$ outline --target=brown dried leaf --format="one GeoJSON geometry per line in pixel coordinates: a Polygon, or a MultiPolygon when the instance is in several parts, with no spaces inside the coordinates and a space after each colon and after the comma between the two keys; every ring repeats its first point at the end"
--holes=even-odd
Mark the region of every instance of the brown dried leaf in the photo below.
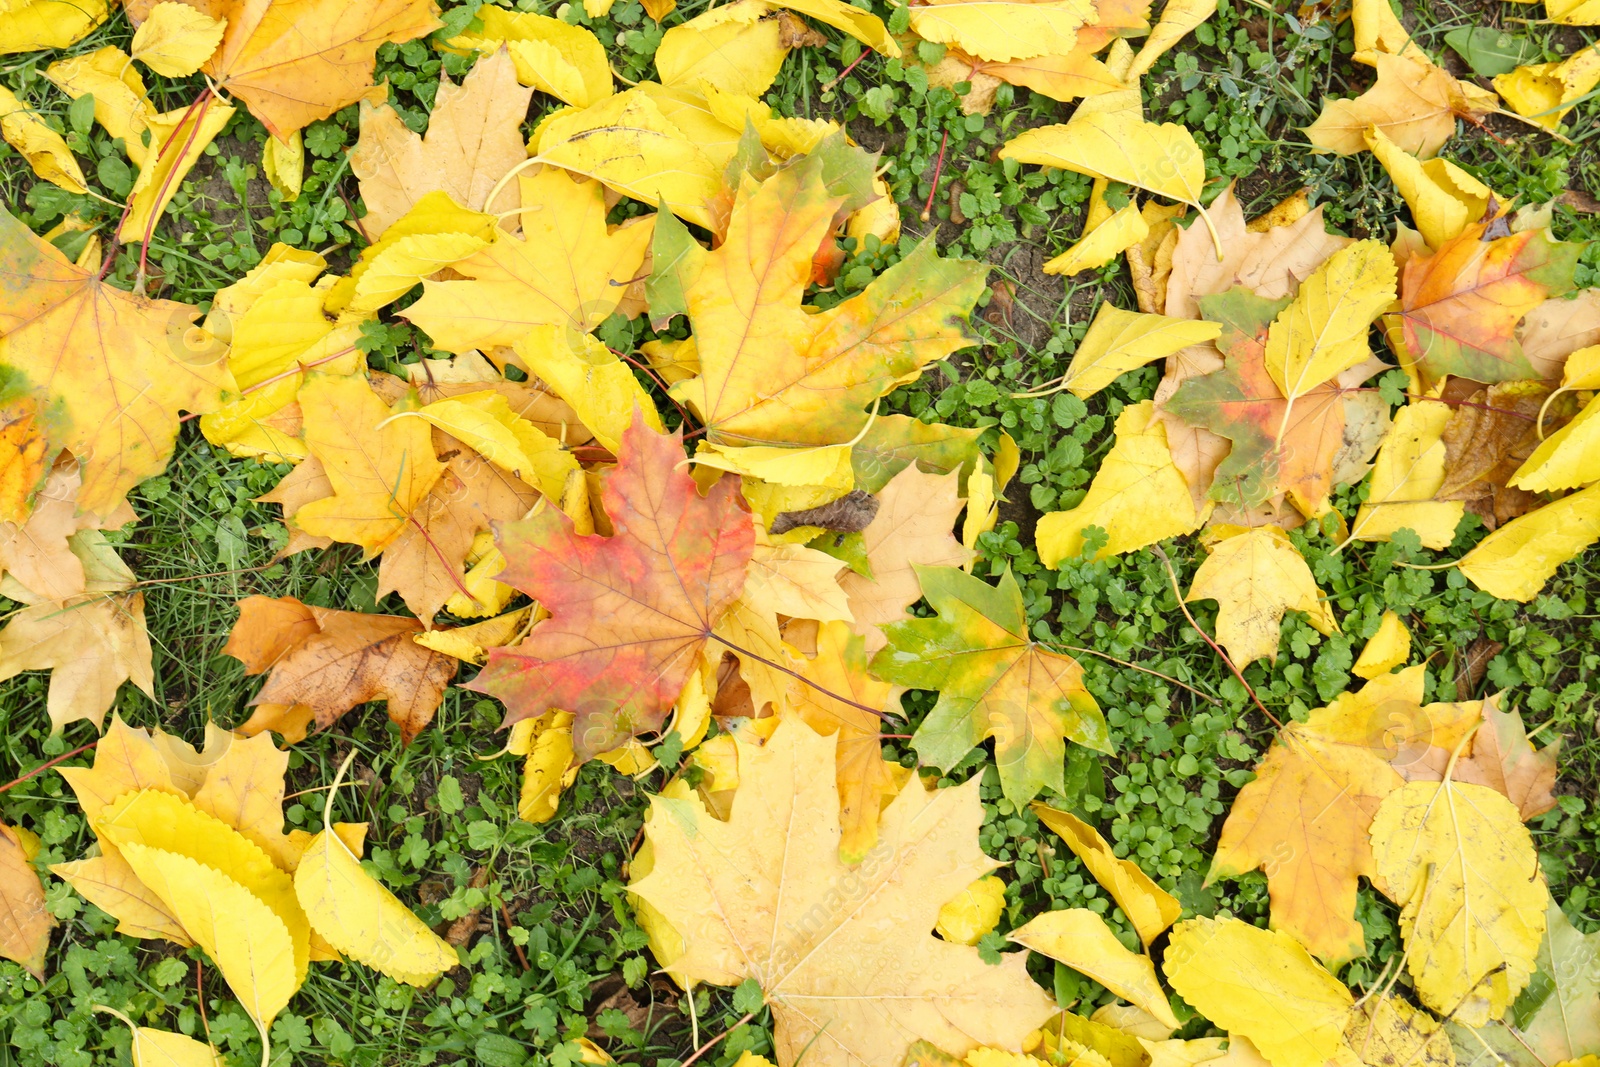
{"type": "Polygon", "coordinates": [[[424,628],[416,619],[308,607],[291,598],[272,599],[252,595],[240,603],[241,614],[223,651],[246,663],[248,673],[270,672],[266,683],[251,704],[261,709],[240,730],[249,736],[271,728],[289,735],[297,724],[302,731],[312,717],[323,728],[360,703],[382,699],[407,744],[429,723],[456,669],[457,661],[416,644],[411,638],[424,628]],[[318,630],[284,650],[268,629],[300,610],[308,611],[318,630]]]}

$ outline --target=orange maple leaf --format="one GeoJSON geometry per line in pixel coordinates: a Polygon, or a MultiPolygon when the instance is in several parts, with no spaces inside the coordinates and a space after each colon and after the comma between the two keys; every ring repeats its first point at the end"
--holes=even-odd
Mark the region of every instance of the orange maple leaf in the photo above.
{"type": "Polygon", "coordinates": [[[633,424],[622,438],[617,467],[606,478],[601,497],[615,532],[611,537],[577,534],[569,517],[548,506],[522,522],[498,524],[495,540],[509,562],[498,578],[538,600],[554,616],[534,627],[528,638],[512,649],[491,649],[486,669],[468,687],[500,698],[508,707],[506,725],[556,709],[574,714],[574,751],[583,760],[635,736],[661,728],[666,711],[677,698],[718,620],[741,593],[754,544],[754,530],[734,479],[722,479],[702,498],[686,470],[680,435],[663,436],[647,428],[636,409],[633,424]]]}
{"type": "MultiPolygon", "coordinates": [[[[384,43],[410,41],[440,27],[435,0],[368,0],[362,4],[342,0],[178,0],[209,17],[228,20],[223,40],[203,69],[222,88],[242,100],[280,142],[306,126],[360,100],[372,86],[377,49],[384,43]]],[[[126,5],[130,19],[141,23],[157,0],[132,0],[126,5]]]]}

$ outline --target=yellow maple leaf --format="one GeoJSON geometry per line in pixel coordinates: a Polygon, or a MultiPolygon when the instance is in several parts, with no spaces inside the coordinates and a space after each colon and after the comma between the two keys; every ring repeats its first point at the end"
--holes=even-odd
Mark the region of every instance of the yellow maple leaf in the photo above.
{"type": "Polygon", "coordinates": [[[842,565],[837,558],[812,548],[796,544],[772,544],[764,529],[757,527],[755,546],[741,597],[755,608],[792,618],[853,622],[847,597],[837,579],[842,565]]]}
{"type": "Polygon", "coordinates": [[[1214,599],[1218,602],[1217,639],[1239,668],[1264,657],[1276,662],[1282,616],[1290,609],[1305,613],[1310,626],[1327,635],[1339,630],[1329,605],[1323,599],[1309,568],[1281,528],[1264,526],[1223,537],[1197,570],[1186,600],[1214,599]]]}
{"type": "Polygon", "coordinates": [[[0,628],[0,680],[9,679],[26,670],[53,669],[46,706],[55,733],[71,722],[84,718],[99,728],[123,681],[131,681],[152,698],[154,689],[152,651],[145,623],[143,594],[134,589],[134,577],[98,531],[88,530],[71,535],[67,544],[81,564],[85,577],[84,592],[54,600],[31,593],[9,577],[0,581],[0,594],[27,605],[0,628]]]}
{"type": "Polygon", "coordinates": [[[128,488],[164,469],[178,432],[178,411],[205,412],[221,404],[233,384],[220,359],[221,350],[190,326],[199,313],[189,305],[147,298],[115,289],[38,238],[9,213],[0,214],[0,267],[11,280],[0,303],[0,373],[6,380],[8,433],[0,444],[0,520],[25,521],[33,492],[41,486],[61,449],[79,457],[83,480],[78,508],[105,516],[122,504],[128,488]]]}
{"type": "Polygon", "coordinates": [[[1370,828],[1377,887],[1401,907],[1401,928],[1407,965],[1422,1003],[1435,1011],[1472,1027],[1500,1018],[1531,978],[1545,925],[1548,894],[1541,878],[1535,848],[1515,805],[1502,794],[1485,786],[1453,782],[1447,777],[1443,782],[1412,782],[1390,794],[1379,807],[1370,828]]]}
{"type": "MultiPolygon", "coordinates": [[[[361,103],[359,140],[349,156],[351,171],[357,176],[367,211],[360,224],[373,242],[431,191],[443,192],[456,204],[475,211],[499,211],[512,206],[511,196],[503,196],[492,206],[485,201],[498,181],[528,156],[519,125],[526,115],[533,90],[517,87],[517,70],[503,49],[481,58],[458,86],[442,77],[425,136],[413,132],[390,104],[361,103]]],[[[510,14],[494,7],[484,9],[485,17],[510,14]]]]}
{"type": "Polygon", "coordinates": [[[0,916],[0,956],[20,964],[37,978],[42,980],[44,961],[55,920],[46,906],[43,884],[30,862],[38,842],[29,833],[0,823],[0,916]]]}
{"type": "Polygon", "coordinates": [[[222,752],[206,765],[200,783],[190,795],[195,808],[234,829],[263,850],[280,870],[293,872],[301,851],[283,831],[284,778],[290,760],[287,751],[280,751],[265,733],[248,739],[224,732],[222,752]]]}
{"type": "Polygon", "coordinates": [[[879,511],[863,533],[863,551],[871,567],[872,578],[848,570],[839,577],[856,633],[863,637],[867,653],[875,652],[887,643],[879,624],[899,621],[923,594],[914,569],[918,566],[963,566],[972,555],[953,535],[952,529],[963,504],[958,494],[959,473],[926,474],[911,463],[897,474],[878,494],[879,511]]]}
{"type": "Polygon", "coordinates": [[[939,259],[932,244],[925,241],[856,296],[812,315],[801,305],[814,251],[835,226],[834,215],[847,198],[830,192],[823,169],[836,154],[818,151],[754,188],[747,184],[738,196],[723,244],[706,252],[675,221],[658,223],[666,237],[655,244],[660,258],[665,241],[678,255],[670,270],[681,288],[696,344],[701,374],[673,385],[671,395],[695,411],[717,445],[828,446],[852,441],[869,423],[868,405],[917,374],[928,363],[969,344],[963,321],[980,292],[985,269],[973,263],[939,259]]]}
{"type": "Polygon", "coordinates": [[[650,216],[607,230],[604,190],[597,181],[577,181],[562,171],[545,167],[538,175],[520,177],[522,238],[498,232],[490,246],[452,265],[465,280],[425,281],[423,296],[402,314],[426,332],[437,346],[453,352],[515,345],[536,327],[565,327],[586,334],[617,309],[625,287],[620,285],[638,274],[653,233],[650,216]]]}
{"type": "Polygon", "coordinates": [[[1284,729],[1235,801],[1223,829],[1207,882],[1261,868],[1267,872],[1274,928],[1289,933],[1324,960],[1341,961],[1365,955],[1365,934],[1355,919],[1357,878],[1374,874],[1369,828],[1381,802],[1404,783],[1402,773],[1431,746],[1458,743],[1458,731],[1470,733],[1476,722],[1453,723],[1436,704],[1423,708],[1424,669],[1420,665],[1396,674],[1384,674],[1284,729]]]}
{"type": "Polygon", "coordinates": [[[313,373],[299,392],[304,413],[307,448],[321,460],[333,494],[305,505],[294,513],[295,524],[309,533],[363,546],[370,557],[382,551],[400,536],[445,470],[434,454],[431,429],[424,420],[390,420],[391,411],[361,377],[336,378],[313,373]]]}
{"type": "Polygon", "coordinates": [[[74,552],[71,537],[82,530],[120,528],[134,519],[130,508],[121,508],[105,519],[78,511],[77,500],[81,477],[75,457],[63,452],[37,495],[32,513],[24,524],[0,520],[0,576],[9,576],[38,599],[60,601],[87,591],[87,577],[84,564],[74,552]]]}
{"type": "Polygon", "coordinates": [[[1319,118],[1304,131],[1315,149],[1349,155],[1364,150],[1364,131],[1375,125],[1403,150],[1424,159],[1432,157],[1455,132],[1457,117],[1479,118],[1497,108],[1495,95],[1468,82],[1461,82],[1422,56],[1373,53],[1370,58],[1377,71],[1377,82],[1360,97],[1327,101],[1319,118]]]}
{"type": "Polygon", "coordinates": [[[1343,1036],[1354,999],[1347,988],[1318,964],[1298,941],[1284,933],[1259,929],[1236,918],[1214,919],[1197,916],[1174,927],[1162,964],[1169,981],[1184,1000],[1221,1028],[1245,1035],[1275,1067],[1322,1067],[1344,1045],[1343,1036]]]}
{"type": "Polygon", "coordinates": [[[774,1017],[777,1061],[788,1067],[800,1058],[828,1067],[898,1061],[909,1038],[921,1038],[962,1053],[981,1045],[1013,1050],[1055,1010],[1053,1002],[1026,976],[1021,956],[1009,956],[997,967],[983,963],[976,949],[932,937],[940,908],[997,865],[978,849],[976,835],[982,820],[975,779],[964,786],[928,792],[913,778],[883,812],[878,845],[856,870],[882,872],[876,877],[858,878],[838,858],[839,827],[833,740],[793,721],[781,723],[764,747],[738,742],[739,784],[729,822],[715,820],[696,797],[653,799],[645,833],[653,853],[650,872],[629,884],[682,937],[682,952],[665,966],[681,980],[732,985],[748,977],[759,980],[774,1017]],[[842,908],[827,901],[843,885],[858,885],[842,908]]]}

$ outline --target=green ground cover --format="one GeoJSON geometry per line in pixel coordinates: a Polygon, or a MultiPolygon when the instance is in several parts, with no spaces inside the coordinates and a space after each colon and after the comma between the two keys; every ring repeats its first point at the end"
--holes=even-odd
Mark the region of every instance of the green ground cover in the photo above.
{"type": "MultiPolygon", "coordinates": [[[[1042,569],[1031,543],[1035,516],[1076,503],[1110,444],[1116,412],[1153,394],[1158,371],[1147,367],[1093,398],[1014,399],[1011,394],[1060,374],[1099,301],[1134,306],[1122,262],[1064,283],[1037,270],[1078,235],[1089,179],[996,160],[997,146],[1024,128],[1060,119],[1068,107],[1003,85],[991,116],[968,116],[915,65],[867,56],[856,42],[829,31],[830,46],[797,51],[767,99],[786,114],[837,118],[882,157],[908,232],[898,247],[858,250],[841,274],[840,290],[858,289],[934,225],[946,252],[986,259],[1005,294],[974,321],[984,342],[893,396],[893,410],[1010,432],[1024,459],[976,573],[1017,575],[1039,640],[1082,649],[1089,687],[1105,708],[1116,756],[1075,755],[1066,799],[1195,913],[1264,918],[1268,894],[1260,874],[1206,888],[1202,878],[1228,805],[1275,730],[1179,611],[1174,583],[1186,589],[1202,551],[1188,538],[1170,550],[1173,575],[1154,551],[1042,569]]],[[[368,822],[371,867],[431,924],[480,917],[465,967],[423,992],[357,967],[319,967],[272,1029],[277,1063],[572,1063],[585,1033],[623,1062],[671,1064],[759,1004],[759,992],[700,988],[691,999],[658,975],[624,895],[629,851],[642,825],[643,797],[673,774],[675,759],[636,782],[589,763],[549,824],[517,821],[518,760],[488,758],[502,746],[498,704],[453,688],[430,728],[407,748],[379,711],[352,715],[293,749],[290,791],[324,781],[354,748],[357,786],[337,800],[339,818],[368,822]]],[[[1574,560],[1527,606],[1496,600],[1452,572],[1408,568],[1435,559],[1412,540],[1332,552],[1339,539],[1312,525],[1291,535],[1335,605],[1344,631],[1325,638],[1291,614],[1279,658],[1244,671],[1260,700],[1285,722],[1348,688],[1353,659],[1388,609],[1409,619],[1430,663],[1430,701],[1505,691],[1539,738],[1564,740],[1558,807],[1530,824],[1554,895],[1592,928],[1600,914],[1600,745],[1595,728],[1600,653],[1599,552],[1574,560]]],[[[131,495],[141,522],[111,537],[143,581],[156,664],[156,701],[124,686],[116,708],[126,720],[198,738],[207,719],[237,725],[257,684],[221,651],[241,597],[258,593],[360,611],[403,609],[374,602],[376,571],[350,546],[273,561],[285,538],[276,507],[253,502],[286,472],[231,458],[188,426],[170,468],[131,495]]],[[[1349,25],[1295,20],[1246,0],[1223,0],[1217,15],[1145,77],[1147,112],[1187,124],[1206,151],[1213,192],[1235,179],[1249,214],[1306,185],[1340,231],[1380,237],[1404,206],[1373,157],[1313,157],[1299,133],[1327,96],[1359,91],[1367,76],[1351,63],[1349,25]]],[[[43,985],[0,963],[0,1064],[125,1063],[128,1032],[91,1008],[120,1004],[160,1026],[210,1038],[237,1064],[257,1062],[257,1032],[198,953],[118,936],[106,915],[51,880],[49,906],[60,921],[43,985]]],[[[306,129],[307,179],[300,199],[285,204],[258,173],[264,128],[242,109],[181,189],[150,247],[158,294],[199,304],[257,262],[274,240],[327,250],[334,264],[360,250],[358,191],[345,157],[357,134],[354,107],[306,129]]],[[[1009,806],[981,747],[949,777],[985,776],[984,849],[1009,865],[1007,915],[983,948],[998,953],[1004,929],[1060,901],[1113,915],[1104,892],[1030,813],[1009,806]]],[[[1493,188],[1539,204],[1572,189],[1600,190],[1600,100],[1585,101],[1570,118],[1571,144],[1498,119],[1453,141],[1452,156],[1493,188]]],[[[2,80],[56,122],[108,198],[126,196],[134,176],[100,129],[43,82],[46,54],[7,57],[2,80]]],[[[50,737],[43,674],[0,683],[0,781],[94,740],[87,722],[50,737]]],[[[1404,12],[1417,39],[1437,56],[1455,27],[1503,25],[1552,60],[1575,50],[1595,34],[1512,22],[1520,5],[1429,0],[1404,12]]],[[[47,771],[0,795],[0,819],[38,832],[50,861],[79,857],[93,839],[61,777],[47,771]]],[[[412,128],[423,129],[441,71],[460,76],[468,63],[419,41],[382,48],[378,73],[412,128]]],[[[518,1],[594,29],[622,77],[646,77],[661,31],[635,0],[619,0],[606,19],[587,20],[578,6],[518,1]]],[[[0,147],[0,192],[10,210],[41,232],[68,211],[113,222],[118,209],[38,182],[16,152],[0,147]]],[[[1399,948],[1397,911],[1366,887],[1358,910],[1371,954],[1343,974],[1359,990],[1399,948]]],[[[370,365],[391,370],[428,352],[424,336],[389,314],[363,332],[370,365]]],[[[721,1067],[771,1042],[760,1012],[703,1060],[721,1067]]],[[[1066,1004],[1090,1005],[1110,995],[1058,966],[1035,975],[1066,1004]]],[[[1600,239],[1600,217],[1561,204],[1554,212],[1557,237],[1600,239]]],[[[70,51],[128,44],[132,31],[119,15],[70,51]]],[[[320,828],[320,793],[288,802],[290,827],[320,828]]],[[[632,348],[648,325],[614,318],[600,333],[614,348],[632,348]]],[[[187,103],[197,83],[149,79],[163,109],[187,103]]],[[[139,249],[121,248],[111,274],[131,285],[139,249]]],[[[1469,520],[1449,554],[1467,549],[1484,531],[1469,520]]],[[[913,728],[932,700],[906,701],[913,728]]],[[[669,26],[705,7],[695,0],[668,17],[669,26]]],[[[1596,244],[1585,257],[1589,285],[1600,265],[1596,244]]],[[[452,20],[479,5],[445,3],[452,20]]],[[[1193,608],[1209,631],[1212,606],[1193,608]]],[[[869,5],[894,26],[893,7],[869,5]]]]}

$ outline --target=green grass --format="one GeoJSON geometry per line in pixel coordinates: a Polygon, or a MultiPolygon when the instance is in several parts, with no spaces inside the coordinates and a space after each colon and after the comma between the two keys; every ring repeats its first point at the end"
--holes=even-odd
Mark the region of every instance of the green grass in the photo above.
{"type": "MultiPolygon", "coordinates": [[[[946,145],[931,221],[949,251],[987,259],[1016,292],[1015,310],[977,322],[986,342],[894,395],[894,409],[1012,434],[1025,459],[977,573],[1016,573],[1039,640],[1096,651],[1080,657],[1110,723],[1115,757],[1074,754],[1065,798],[1196,913],[1266,918],[1266,883],[1259,875],[1207,887],[1201,881],[1229,802],[1275,733],[1237,681],[1181,616],[1171,578],[1152,552],[1043,570],[1030,543],[1036,513],[1075,505],[1109,446],[1115,413],[1154,392],[1154,368],[1128,375],[1094,399],[1011,399],[1011,393],[1061,373],[1098,300],[1134,306],[1121,265],[1064,283],[1037,270],[1078,234],[1089,180],[995,161],[994,150],[1018,130],[1062,118],[1069,108],[1005,87],[988,119],[966,118],[950,90],[930,88],[915,65],[868,56],[830,92],[821,90],[859,56],[859,46],[827,30],[834,45],[793,55],[768,99],[785,113],[845,120],[856,138],[883,151],[887,177],[912,233],[946,145]]],[[[538,827],[515,819],[519,766],[499,750],[499,706],[453,688],[433,724],[407,749],[378,708],[356,712],[292,750],[290,792],[321,786],[353,748],[356,786],[339,795],[336,818],[369,821],[371,867],[431,924],[479,915],[468,965],[429,991],[412,991],[359,966],[320,965],[272,1031],[279,1062],[357,1064],[448,1062],[570,1064],[585,1032],[626,1062],[675,1062],[749,1010],[736,991],[700,989],[691,1001],[658,975],[624,897],[627,857],[660,770],[635,783],[596,763],[584,768],[554,821],[538,827]]],[[[1405,615],[1431,664],[1429,700],[1462,699],[1503,688],[1541,739],[1564,739],[1560,806],[1531,824],[1556,898],[1586,930],[1600,920],[1600,740],[1596,740],[1600,553],[1568,564],[1532,605],[1498,602],[1451,572],[1408,569],[1438,558],[1404,541],[1334,553],[1335,531],[1312,526],[1292,534],[1336,607],[1343,631],[1325,638],[1291,615],[1277,663],[1249,666],[1246,679],[1278,719],[1299,716],[1352,685],[1348,669],[1385,609],[1405,615]],[[1456,682],[1470,649],[1501,645],[1470,692],[1456,682]]],[[[132,494],[141,522],[112,537],[142,580],[156,659],[156,700],[124,687],[116,708],[128,720],[198,738],[207,719],[237,725],[257,684],[220,652],[242,596],[260,594],[361,611],[401,611],[396,599],[374,604],[375,570],[349,548],[270,562],[285,540],[275,507],[252,503],[285,473],[214,450],[189,425],[168,471],[132,494]]],[[[1192,127],[1208,154],[1213,193],[1235,178],[1251,211],[1307,184],[1336,228],[1383,236],[1404,207],[1372,157],[1314,157],[1295,130],[1314,119],[1324,94],[1347,95],[1367,85],[1365,70],[1351,64],[1349,25],[1294,25],[1244,0],[1225,0],[1215,20],[1146,78],[1147,113],[1192,127]]],[[[199,953],[117,937],[107,916],[52,880],[48,898],[60,921],[43,986],[0,963],[0,1064],[127,1062],[127,1031],[91,1009],[110,1004],[149,1024],[211,1037],[237,1065],[257,1062],[256,1032],[199,953]]],[[[274,239],[325,250],[337,267],[362,247],[345,151],[357,138],[354,107],[308,129],[305,194],[287,205],[258,176],[262,126],[242,111],[182,189],[151,247],[159,295],[198,303],[256,263],[274,239]]],[[[948,776],[984,775],[984,849],[1009,865],[1005,930],[1057,902],[1099,910],[1132,943],[1131,927],[1053,835],[1002,799],[984,748],[948,776]]],[[[1600,190],[1599,100],[1569,118],[1571,146],[1502,120],[1454,139],[1446,152],[1502,193],[1539,204],[1569,187],[1600,190]]],[[[95,738],[85,722],[48,737],[45,675],[0,683],[0,779],[9,779],[95,738]]],[[[64,130],[106,197],[124,196],[132,179],[117,150],[38,75],[55,56],[8,56],[3,80],[64,130]]],[[[58,774],[44,773],[0,796],[0,818],[40,833],[49,862],[79,857],[93,840],[58,774]]],[[[10,209],[41,232],[70,210],[105,227],[115,209],[35,181],[15,152],[0,148],[0,188],[10,209]]],[[[459,76],[464,62],[417,43],[383,49],[379,71],[411,126],[423,129],[441,69],[459,76]]],[[[619,0],[610,17],[592,22],[621,76],[646,77],[660,33],[634,0],[619,0]]],[[[1414,5],[1418,40],[1440,57],[1446,31],[1527,14],[1526,7],[1436,2],[1414,5]]],[[[1359,911],[1372,954],[1341,973],[1355,987],[1370,981],[1398,948],[1395,909],[1364,887],[1359,911]]],[[[373,366],[391,369],[427,351],[425,337],[389,317],[363,336],[373,366]]],[[[1081,1012],[1109,995],[1063,968],[1040,967],[1035,976],[1081,1012]]],[[[704,1058],[718,1067],[771,1044],[764,1013],[704,1058]]],[[[1556,59],[1594,35],[1504,22],[1556,59]]],[[[840,284],[856,289],[910,245],[859,252],[840,284]]],[[[1600,238],[1597,219],[1557,208],[1556,235],[1573,241],[1600,238]]],[[[322,793],[305,793],[287,806],[291,827],[319,828],[322,793]]],[[[196,84],[149,79],[161,107],[186,105],[196,84]]],[[[1201,550],[1188,538],[1168,547],[1185,589],[1201,550]]],[[[612,320],[601,333],[616,348],[646,338],[645,325],[612,320]]],[[[129,41],[120,16],[70,51],[129,41]]],[[[111,277],[131,285],[138,249],[120,249],[111,277]]],[[[906,702],[913,727],[932,700],[915,693],[906,702]]],[[[1483,534],[1468,522],[1451,555],[1483,534]]],[[[1193,609],[1208,631],[1216,621],[1206,601],[1193,609]]],[[[1336,503],[1350,515],[1358,498],[1349,490],[1336,503]]],[[[705,6],[683,5],[669,25],[705,6]]]]}

